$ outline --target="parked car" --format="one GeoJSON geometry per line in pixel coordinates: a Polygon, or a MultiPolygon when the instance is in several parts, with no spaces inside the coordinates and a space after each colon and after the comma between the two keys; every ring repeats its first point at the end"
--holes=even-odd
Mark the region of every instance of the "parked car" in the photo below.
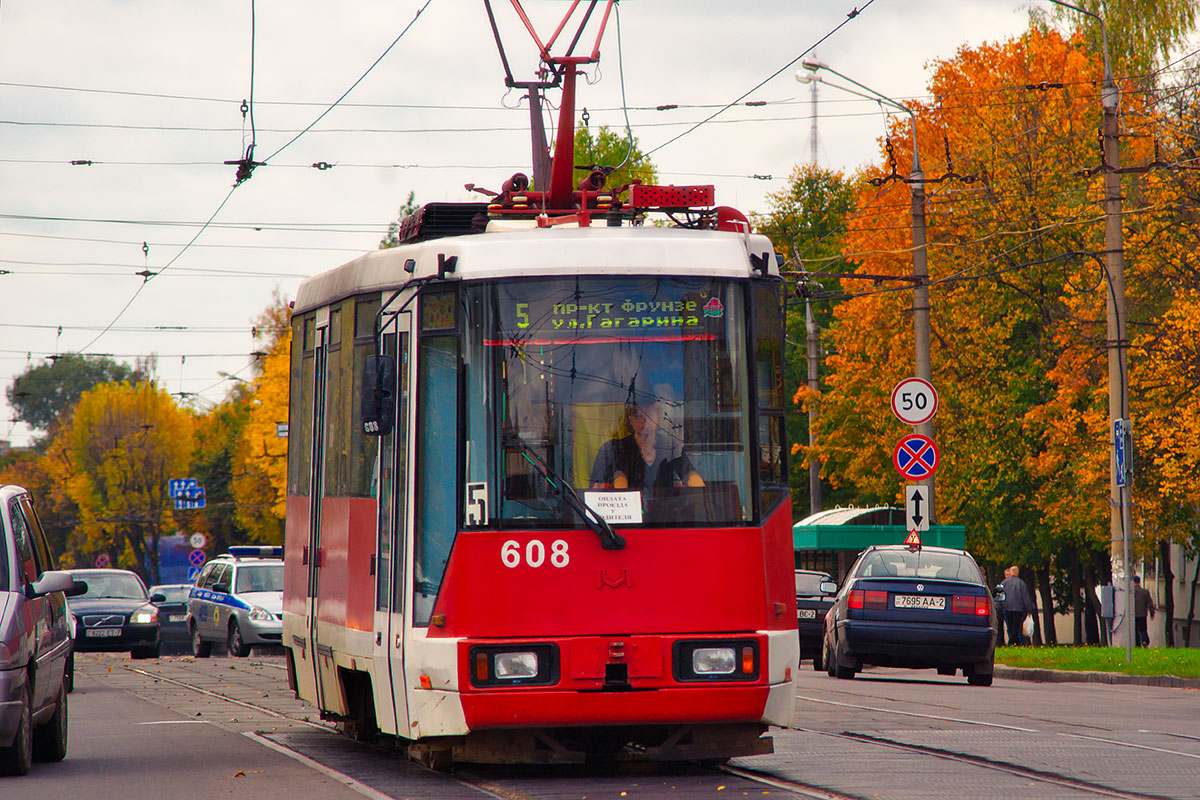
{"type": "Polygon", "coordinates": [[[814,669],[819,671],[823,669],[823,650],[824,622],[826,614],[833,603],[833,596],[837,591],[837,586],[828,573],[808,570],[795,570],[795,582],[797,613],[797,622],[801,660],[812,659],[814,669]]]}
{"type": "Polygon", "coordinates": [[[28,492],[19,486],[0,485],[0,774],[13,775],[29,773],[33,760],[58,761],[66,756],[68,732],[68,700],[67,669],[72,646],[65,595],[82,591],[68,572],[55,570],[53,557],[28,492]]]}
{"type": "Polygon", "coordinates": [[[79,569],[70,571],[72,576],[88,585],[87,591],[69,601],[71,611],[76,619],[75,651],[121,652],[128,651],[133,659],[156,658],[160,652],[158,609],[151,603],[145,585],[136,573],[119,569],[79,569]]]}
{"type": "Polygon", "coordinates": [[[911,668],[934,668],[942,675],[952,675],[961,669],[971,685],[987,686],[992,684],[995,645],[994,606],[982,572],[968,552],[943,548],[892,545],[869,547],[854,563],[826,618],[823,654],[829,676],[851,678],[866,665],[911,668]]]}
{"type": "Polygon", "coordinates": [[[188,603],[193,584],[161,584],[149,587],[150,601],[158,608],[160,652],[168,652],[177,653],[190,652],[190,636],[187,621],[188,603]]]}
{"type": "Polygon", "coordinates": [[[198,658],[209,657],[214,642],[224,642],[231,656],[246,657],[254,645],[280,645],[282,641],[283,564],[281,547],[242,546],[229,548],[229,552],[207,562],[198,576],[189,601],[188,621],[193,653],[198,658]]]}

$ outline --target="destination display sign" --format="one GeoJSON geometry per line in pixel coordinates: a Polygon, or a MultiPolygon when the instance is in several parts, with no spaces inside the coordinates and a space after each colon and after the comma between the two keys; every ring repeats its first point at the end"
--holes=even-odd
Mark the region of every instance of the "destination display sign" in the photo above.
{"type": "Polygon", "coordinates": [[[673,337],[701,335],[705,338],[711,322],[719,322],[718,330],[723,327],[728,313],[725,288],[720,284],[709,280],[652,279],[571,281],[541,281],[534,285],[525,284],[499,288],[500,332],[506,337],[525,342],[544,336],[618,335],[644,337],[662,333],[673,337]]]}

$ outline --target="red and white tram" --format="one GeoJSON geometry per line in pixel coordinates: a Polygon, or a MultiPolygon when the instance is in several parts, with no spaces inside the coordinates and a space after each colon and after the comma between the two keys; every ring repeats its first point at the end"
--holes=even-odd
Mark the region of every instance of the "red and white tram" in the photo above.
{"type": "MultiPolygon", "coordinates": [[[[767,726],[790,724],[798,659],[782,379],[784,294],[771,243],[730,209],[712,209],[712,187],[633,187],[623,205],[594,172],[575,190],[555,174],[540,193],[517,175],[489,203],[428,205],[406,225],[401,246],[368,254],[303,283],[294,304],[283,636],[293,689],[353,735],[390,734],[424,759],[493,762],[582,760],[590,754],[700,760],[771,751],[767,726]],[[680,227],[635,224],[653,209],[668,209],[680,227]]],[[[570,104],[564,94],[559,140],[570,138],[570,104]]],[[[572,164],[568,146],[553,162],[572,164]]],[[[560,73],[573,83],[574,63],[560,73]]]]}

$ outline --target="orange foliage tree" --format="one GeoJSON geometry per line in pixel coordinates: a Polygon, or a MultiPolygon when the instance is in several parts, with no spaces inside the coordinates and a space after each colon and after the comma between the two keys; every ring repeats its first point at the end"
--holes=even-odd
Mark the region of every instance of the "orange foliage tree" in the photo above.
{"type": "MultiPolygon", "coordinates": [[[[1086,569],[1094,580],[1106,579],[1108,543],[1108,430],[1102,187],[1098,148],[1100,63],[1075,40],[1034,30],[1015,40],[960,50],[954,58],[933,64],[932,104],[911,103],[926,177],[933,375],[942,405],[933,430],[943,458],[937,476],[938,521],[967,525],[970,548],[986,560],[1055,567],[1077,578],[1086,569]]],[[[823,393],[820,450],[831,481],[851,481],[865,500],[901,502],[901,482],[890,463],[892,447],[907,429],[887,412],[890,387],[913,371],[912,283],[845,280],[842,288],[853,296],[835,308],[827,390],[823,393]]],[[[866,170],[842,253],[865,274],[907,276],[912,273],[908,177],[911,149],[907,120],[893,123],[885,148],[886,165],[866,170]]],[[[1143,318],[1153,328],[1159,304],[1148,286],[1147,263],[1132,258],[1126,268],[1131,300],[1144,299],[1143,318]]],[[[1156,113],[1145,94],[1122,98],[1126,115],[1149,118],[1156,113]]],[[[1123,158],[1131,163],[1151,157],[1149,141],[1125,140],[1123,158]]],[[[1126,198],[1130,207],[1147,204],[1140,194],[1126,198]]],[[[1039,581],[1048,594],[1050,574],[1042,570],[1039,581]]]]}
{"type": "Polygon", "coordinates": [[[160,537],[176,528],[167,481],[186,475],[192,456],[195,420],[190,412],[180,409],[168,393],[149,382],[102,384],[84,393],[77,404],[66,437],[65,447],[71,461],[67,489],[79,509],[80,523],[72,546],[89,558],[102,553],[109,556],[111,564],[139,572],[150,583],[159,583],[158,544],[160,537]]]}
{"type": "Polygon", "coordinates": [[[237,505],[237,521],[252,541],[267,544],[282,544],[286,501],[287,439],[279,435],[279,425],[288,423],[289,361],[291,340],[290,309],[286,301],[277,293],[272,303],[255,322],[255,332],[263,353],[256,375],[251,384],[247,416],[239,432],[235,461],[237,465],[232,483],[233,495],[237,505]]]}

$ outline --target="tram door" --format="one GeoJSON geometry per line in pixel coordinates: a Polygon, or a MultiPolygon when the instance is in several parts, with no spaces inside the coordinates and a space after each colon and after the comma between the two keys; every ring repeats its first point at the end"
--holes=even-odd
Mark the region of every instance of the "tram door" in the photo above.
{"type": "Polygon", "coordinates": [[[324,459],[328,412],[327,403],[329,328],[329,308],[322,308],[317,311],[314,347],[312,441],[309,523],[309,541],[306,550],[307,584],[306,611],[306,649],[310,656],[308,661],[314,671],[317,707],[322,709],[327,708],[325,680],[336,679],[336,675],[322,675],[334,672],[331,648],[321,643],[318,618],[319,606],[320,571],[323,558],[321,531],[323,502],[326,494],[324,459]]]}
{"type": "Polygon", "coordinates": [[[377,720],[382,729],[395,731],[400,736],[410,735],[408,706],[403,669],[407,587],[406,574],[409,522],[409,422],[411,407],[409,400],[411,360],[409,355],[411,323],[409,313],[385,316],[382,342],[383,352],[395,358],[395,383],[391,388],[396,399],[396,417],[392,433],[380,438],[378,486],[378,539],[376,545],[376,606],[374,617],[373,683],[377,720]]]}

